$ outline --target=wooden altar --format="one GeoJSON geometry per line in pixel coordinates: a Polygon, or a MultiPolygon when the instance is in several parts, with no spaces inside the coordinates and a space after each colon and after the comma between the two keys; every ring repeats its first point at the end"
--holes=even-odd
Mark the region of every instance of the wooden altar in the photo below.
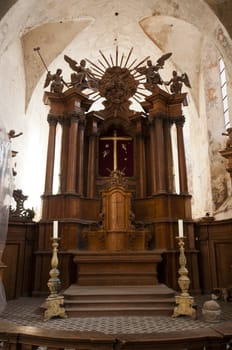
{"type": "Polygon", "coordinates": [[[177,290],[178,260],[179,253],[176,238],[178,234],[178,219],[183,219],[186,238],[186,251],[192,291],[199,292],[198,260],[191,214],[191,197],[188,192],[183,130],[185,119],[181,109],[186,99],[186,94],[170,94],[160,88],[157,84],[149,85],[150,94],[141,103],[144,112],[136,112],[130,109],[130,99],[137,92],[138,82],[128,68],[117,65],[113,65],[105,70],[98,82],[99,95],[104,98],[102,110],[88,112],[93,102],[83,91],[82,86],[73,86],[61,93],[45,91],[44,102],[50,108],[48,116],[49,133],[46,172],[42,217],[39,227],[39,242],[36,254],[36,267],[34,295],[46,294],[51,244],[50,240],[53,220],[59,220],[60,254],[60,274],[63,291],[74,284],[81,287],[126,286],[148,287],[163,286],[162,295],[166,294],[173,299],[173,289],[177,290]],[[61,136],[60,171],[59,176],[60,184],[58,193],[53,193],[54,167],[58,123],[61,128],[61,136]],[[179,190],[177,194],[174,182],[173,146],[171,130],[174,126],[176,131],[178,162],[179,190]]]}
{"type": "Polygon", "coordinates": [[[101,191],[102,202],[101,206],[102,210],[99,216],[100,220],[98,224],[88,228],[83,229],[82,234],[86,242],[86,246],[84,250],[73,250],[74,261],[77,265],[77,283],[80,285],[92,285],[96,286],[107,285],[154,285],[158,283],[157,274],[157,265],[161,260],[161,250],[148,251],[148,245],[151,238],[150,231],[142,227],[136,228],[133,223],[134,215],[131,208],[131,197],[132,193],[127,188],[127,184],[120,171],[113,171],[108,181],[106,189],[101,191]]]}

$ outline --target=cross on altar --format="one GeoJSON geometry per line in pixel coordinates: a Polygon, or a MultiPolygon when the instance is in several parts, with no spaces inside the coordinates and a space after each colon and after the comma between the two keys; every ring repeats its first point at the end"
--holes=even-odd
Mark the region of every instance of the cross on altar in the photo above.
{"type": "MultiPolygon", "coordinates": [[[[114,130],[112,135],[100,137],[100,140],[105,141],[113,141],[113,170],[119,170],[118,167],[118,142],[121,141],[130,141],[133,139],[129,136],[124,136],[118,135],[118,134],[117,130],[114,130]]],[[[126,152],[125,153],[126,155],[127,151],[127,144],[121,144],[122,151],[126,152]]],[[[121,170],[123,170],[122,168],[121,170]]],[[[106,154],[107,156],[107,153],[106,154]]],[[[103,156],[104,158],[104,155],[103,156]]]]}

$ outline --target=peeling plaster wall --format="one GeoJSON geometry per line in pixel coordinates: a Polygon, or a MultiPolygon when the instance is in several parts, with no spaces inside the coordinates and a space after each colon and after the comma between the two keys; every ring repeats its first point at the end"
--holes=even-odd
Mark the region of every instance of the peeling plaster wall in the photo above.
{"type": "Polygon", "coordinates": [[[22,43],[24,55],[26,83],[27,81],[26,90],[26,109],[27,107],[34,89],[39,79],[46,69],[44,65],[49,66],[58,55],[65,50],[66,46],[83,30],[91,23],[91,19],[83,19],[72,22],[65,22],[61,21],[58,23],[47,23],[32,30],[23,35],[22,39],[22,43]],[[37,48],[40,47],[40,54],[42,55],[45,65],[43,63],[34,48],[37,48]]]}
{"type": "Polygon", "coordinates": [[[3,17],[13,4],[15,4],[17,0],[9,0],[5,1],[1,1],[0,4],[0,20],[3,17]]]}
{"type": "Polygon", "coordinates": [[[204,78],[206,110],[208,125],[208,133],[209,151],[211,175],[212,194],[214,209],[218,209],[220,206],[226,199],[229,195],[230,187],[229,177],[226,171],[226,161],[220,154],[220,150],[224,149],[226,140],[222,133],[225,132],[224,120],[221,96],[221,87],[219,72],[219,54],[211,43],[207,42],[204,49],[205,55],[203,61],[203,70],[204,78]]]}
{"type": "MultiPolygon", "coordinates": [[[[1,107],[0,114],[0,127],[4,126],[8,133],[10,129],[15,129],[16,133],[21,132],[25,133],[27,126],[27,119],[24,112],[25,88],[25,82],[21,44],[19,39],[9,46],[7,51],[0,57],[0,73],[2,78],[0,80],[0,89],[1,93],[0,100],[1,107]]],[[[18,152],[17,157],[13,159],[16,164],[16,170],[19,174],[25,151],[26,146],[27,148],[25,136],[23,135],[19,137],[12,139],[12,149],[18,152]]],[[[15,184],[16,188],[18,185],[16,182],[15,184]]]]}

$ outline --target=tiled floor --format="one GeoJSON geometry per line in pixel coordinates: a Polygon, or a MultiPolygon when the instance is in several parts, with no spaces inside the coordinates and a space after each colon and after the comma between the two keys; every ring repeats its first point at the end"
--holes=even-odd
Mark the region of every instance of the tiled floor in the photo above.
{"type": "MultiPolygon", "coordinates": [[[[40,298],[20,298],[16,300],[9,301],[5,309],[0,316],[0,322],[2,320],[10,322],[17,325],[28,326],[33,326],[41,328],[63,330],[94,331],[109,335],[120,334],[148,334],[154,332],[165,332],[182,331],[206,327],[210,327],[210,324],[204,321],[201,312],[204,301],[209,300],[211,296],[200,296],[202,297],[194,298],[197,306],[197,312],[198,316],[196,320],[192,320],[189,316],[180,316],[175,318],[166,316],[126,316],[102,317],[79,317],[65,319],[59,318],[53,318],[46,322],[44,322],[40,307],[40,306],[45,300],[40,298]]],[[[222,311],[220,323],[230,320],[232,320],[232,302],[228,302],[218,301],[221,307],[222,311]]]]}

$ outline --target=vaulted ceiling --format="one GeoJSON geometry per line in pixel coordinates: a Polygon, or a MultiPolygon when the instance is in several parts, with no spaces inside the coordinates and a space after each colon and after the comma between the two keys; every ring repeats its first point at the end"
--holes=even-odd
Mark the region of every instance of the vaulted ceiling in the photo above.
{"type": "MultiPolygon", "coordinates": [[[[134,47],[138,58],[142,58],[153,52],[153,60],[157,59],[162,52],[173,52],[172,62],[176,62],[174,68],[189,72],[193,89],[193,97],[197,101],[196,91],[199,78],[199,68],[201,57],[202,38],[209,28],[211,32],[215,29],[212,25],[213,17],[209,17],[210,10],[203,3],[207,3],[224,25],[232,36],[232,24],[230,19],[232,15],[232,4],[230,0],[199,0],[201,9],[196,5],[186,5],[186,2],[166,1],[142,1],[138,4],[134,1],[105,1],[101,0],[95,1],[62,1],[44,0],[39,2],[35,1],[15,0],[0,3],[0,16],[7,16],[11,7],[12,11],[17,7],[15,21],[20,21],[20,9],[22,23],[17,24],[22,43],[24,59],[26,87],[26,110],[36,85],[45,71],[43,64],[35,56],[34,47],[40,46],[42,54],[47,66],[56,61],[58,65],[62,65],[61,56],[63,57],[63,51],[68,52],[77,60],[92,55],[100,49],[108,48],[112,50],[114,43],[126,48],[134,47]],[[149,40],[145,41],[135,24],[139,25],[149,40]],[[183,59],[187,52],[191,59],[183,59]],[[183,42],[183,32],[188,39],[183,42]],[[160,51],[153,48],[152,41],[160,51]],[[74,41],[78,37],[78,46],[74,41]],[[69,48],[72,43],[73,49],[69,48]],[[88,32],[88,37],[84,34],[88,32]]],[[[0,32],[0,37],[9,30],[6,24],[0,32]]],[[[94,59],[98,59],[96,54],[94,59]]]]}

